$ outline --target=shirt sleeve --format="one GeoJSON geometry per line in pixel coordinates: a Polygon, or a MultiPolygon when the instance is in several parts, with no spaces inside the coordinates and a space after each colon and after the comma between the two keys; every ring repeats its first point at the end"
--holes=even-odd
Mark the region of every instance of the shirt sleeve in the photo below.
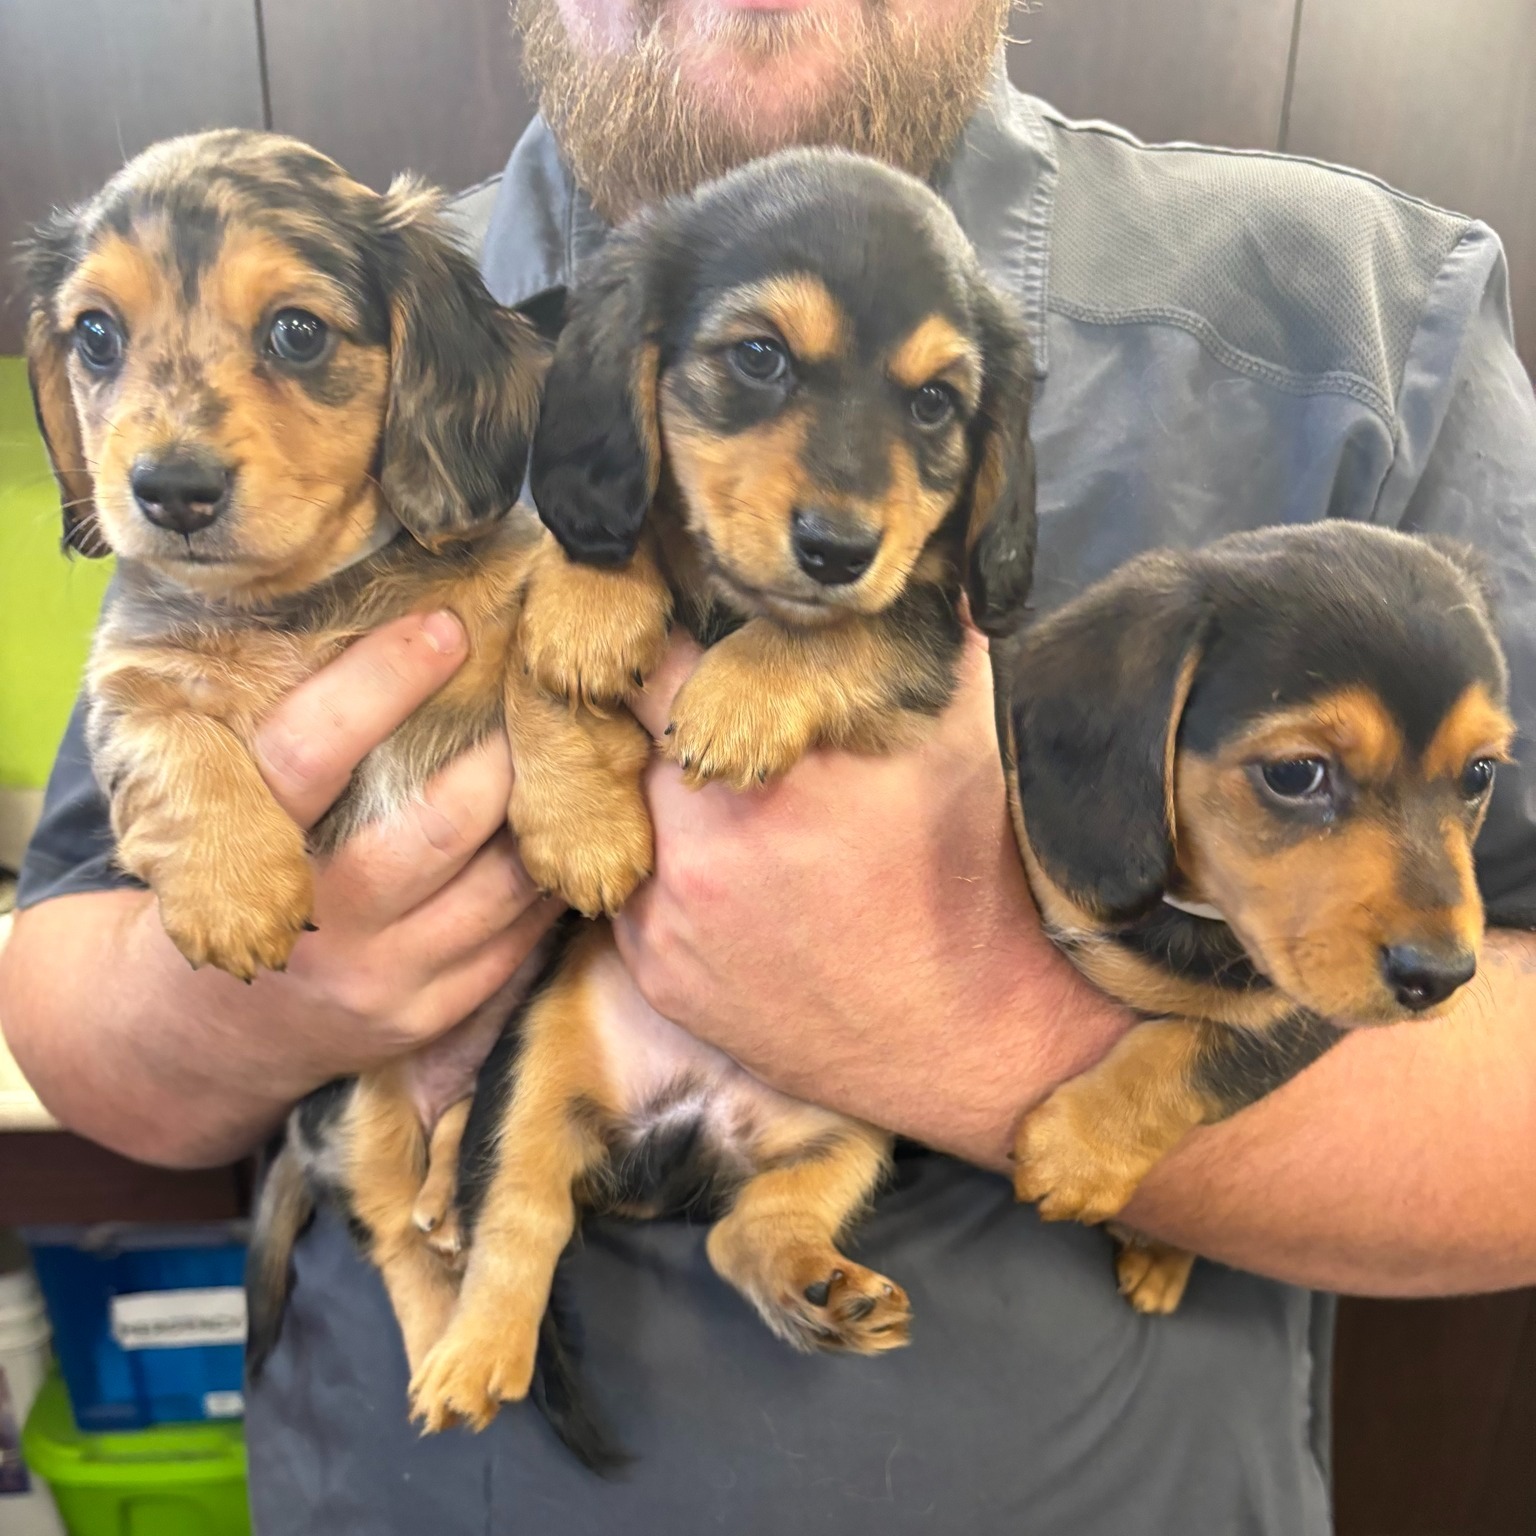
{"type": "Polygon", "coordinates": [[[1449,259],[1434,291],[1409,357],[1399,402],[1398,450],[1377,513],[1405,530],[1453,539],[1479,551],[1492,585],[1496,620],[1511,671],[1511,706],[1519,731],[1515,764],[1500,769],[1487,822],[1477,848],[1478,872],[1491,924],[1536,930],[1536,393],[1514,346],[1506,265],[1499,239],[1485,226],[1473,224],[1449,259]]]}
{"type": "Polygon", "coordinates": [[[22,862],[17,897],[18,907],[26,908],[52,898],[81,892],[125,888],[143,889],[142,884],[116,867],[114,860],[115,849],[106,800],[92,772],[85,737],[85,703],[83,694],[76,702],[50,776],[40,821],[22,862]]]}

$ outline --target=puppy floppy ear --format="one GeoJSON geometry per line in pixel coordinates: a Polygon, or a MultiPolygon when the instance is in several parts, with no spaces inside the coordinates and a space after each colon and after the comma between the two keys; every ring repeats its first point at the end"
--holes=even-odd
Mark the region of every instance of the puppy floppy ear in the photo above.
{"type": "Polygon", "coordinates": [[[56,330],[51,301],[74,263],[73,251],[79,224],[74,215],[58,214],[35,230],[23,249],[22,271],[30,302],[25,341],[29,381],[36,418],[61,495],[63,547],[96,559],[112,553],[100,530],[95,502],[93,478],[85,460],[83,442],[68,372],[71,337],[56,330]]]}
{"type": "Polygon", "coordinates": [[[541,419],[532,452],[530,487],[539,515],[572,560],[593,565],[619,566],[633,556],[661,471],[657,396],[660,370],[660,342],[653,332],[646,225],[614,235],[569,299],[568,315],[546,382],[541,419]]]}
{"type": "Polygon", "coordinates": [[[1032,391],[1032,363],[1021,321],[989,290],[978,293],[978,315],[985,357],[982,396],[971,430],[973,467],[968,525],[966,586],[973,622],[992,637],[1011,633],[1022,622],[1031,582],[1036,542],[1035,463],[1028,430],[1032,391]]]}
{"type": "Polygon", "coordinates": [[[393,513],[426,546],[473,535],[503,517],[521,494],[547,352],[530,321],[493,301],[472,259],[455,243],[442,218],[442,195],[404,176],[380,199],[376,237],[389,311],[390,386],[381,447],[379,480],[393,513]]]}
{"type": "Polygon", "coordinates": [[[1075,903],[1105,920],[1133,918],[1161,896],[1174,871],[1173,765],[1179,724],[1199,664],[1208,620],[1199,584],[1184,558],[1162,554],[1139,558],[1025,634],[1012,653],[1000,705],[1011,743],[1019,802],[1031,848],[1047,874],[1075,903]]]}

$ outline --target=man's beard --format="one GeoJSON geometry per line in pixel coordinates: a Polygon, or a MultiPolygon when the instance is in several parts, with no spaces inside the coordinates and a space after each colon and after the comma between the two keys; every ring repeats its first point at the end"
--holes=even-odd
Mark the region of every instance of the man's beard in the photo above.
{"type": "Polygon", "coordinates": [[[728,77],[706,90],[686,77],[663,0],[642,3],[634,40],[621,52],[588,52],[570,37],[557,0],[514,0],[514,21],[522,40],[525,69],[567,163],[601,215],[612,222],[661,197],[683,192],[760,155],[792,145],[827,145],[864,153],[926,179],[952,149],[985,88],[1012,0],[977,0],[968,14],[941,28],[891,14],[880,0],[869,0],[851,40],[838,34],[849,25],[802,12],[720,15],[704,39],[690,39],[735,60],[744,85],[733,93],[728,77]],[[769,120],[755,120],[743,103],[752,100],[751,76],[808,45],[814,49],[818,36],[845,64],[811,97],[769,120]]]}

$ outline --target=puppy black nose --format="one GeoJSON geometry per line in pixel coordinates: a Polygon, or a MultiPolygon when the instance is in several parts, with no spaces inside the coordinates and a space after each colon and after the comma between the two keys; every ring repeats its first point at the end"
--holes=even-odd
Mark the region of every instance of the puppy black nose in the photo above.
{"type": "Polygon", "coordinates": [[[229,469],[207,454],[178,449],[161,457],[144,456],[135,461],[130,478],[131,489],[144,516],[156,526],[187,535],[205,528],[215,521],[227,504],[231,480],[229,469]]]}
{"type": "Polygon", "coordinates": [[[1477,964],[1475,956],[1463,949],[1434,953],[1411,945],[1395,945],[1382,948],[1382,971],[1398,1002],[1412,1011],[1422,1011],[1443,1002],[1475,975],[1477,964]]]}
{"type": "Polygon", "coordinates": [[[870,566],[879,547],[881,535],[834,522],[813,511],[797,509],[792,517],[792,544],[799,567],[816,582],[828,586],[845,585],[858,579],[870,566]]]}

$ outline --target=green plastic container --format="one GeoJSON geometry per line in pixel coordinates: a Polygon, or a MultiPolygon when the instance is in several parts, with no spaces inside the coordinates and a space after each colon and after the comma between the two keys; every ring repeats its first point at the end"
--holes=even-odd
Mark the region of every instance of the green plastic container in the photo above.
{"type": "Polygon", "coordinates": [[[48,1482],[70,1536],[250,1536],[243,1427],[231,1421],[153,1427],[124,1433],[85,1434],[76,1428],[62,1380],[54,1371],[40,1391],[23,1433],[23,1453],[30,1469],[48,1482]]]}

